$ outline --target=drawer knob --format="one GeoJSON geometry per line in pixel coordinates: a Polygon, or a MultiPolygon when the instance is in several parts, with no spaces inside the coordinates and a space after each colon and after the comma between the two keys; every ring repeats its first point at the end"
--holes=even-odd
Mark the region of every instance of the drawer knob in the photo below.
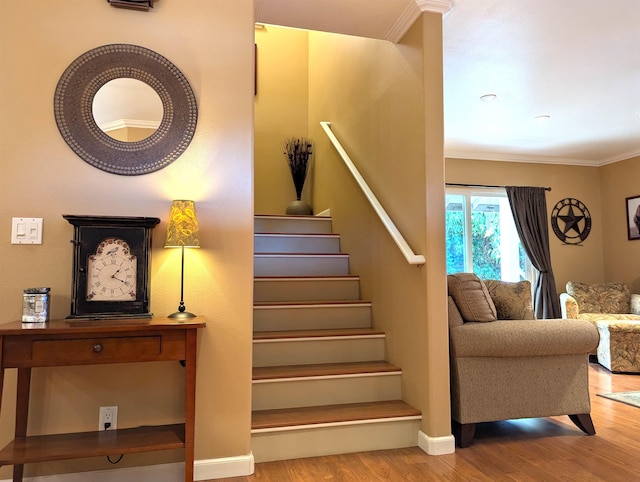
{"type": "Polygon", "coordinates": [[[97,343],[93,345],[93,350],[95,353],[99,353],[102,351],[103,347],[104,346],[100,343],[97,343]]]}

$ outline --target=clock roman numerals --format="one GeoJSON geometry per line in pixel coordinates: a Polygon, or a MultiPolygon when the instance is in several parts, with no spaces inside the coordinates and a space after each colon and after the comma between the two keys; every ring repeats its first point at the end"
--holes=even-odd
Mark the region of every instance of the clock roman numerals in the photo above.
{"type": "Polygon", "coordinates": [[[136,299],[135,285],[136,281],[136,270],[137,260],[136,256],[130,255],[130,248],[126,242],[118,238],[106,238],[99,245],[95,254],[91,254],[88,258],[87,301],[124,301],[136,299]]]}

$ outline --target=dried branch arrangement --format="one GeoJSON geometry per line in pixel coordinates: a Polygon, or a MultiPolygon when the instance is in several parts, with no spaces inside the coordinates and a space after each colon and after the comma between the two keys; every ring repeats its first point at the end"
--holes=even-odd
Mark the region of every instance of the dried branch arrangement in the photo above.
{"type": "Polygon", "coordinates": [[[293,137],[288,139],[284,143],[284,154],[286,155],[293,182],[296,190],[297,201],[301,199],[302,192],[308,171],[312,152],[313,144],[311,140],[306,138],[299,138],[293,137]]]}

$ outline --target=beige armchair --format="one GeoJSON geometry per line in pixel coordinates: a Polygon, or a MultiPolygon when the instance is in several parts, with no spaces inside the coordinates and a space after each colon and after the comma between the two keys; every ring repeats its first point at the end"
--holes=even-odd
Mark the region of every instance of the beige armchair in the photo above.
{"type": "Polygon", "coordinates": [[[598,332],[592,324],[584,320],[535,320],[533,315],[530,284],[527,280],[519,283],[505,283],[498,281],[483,282],[473,274],[462,273],[448,276],[451,379],[451,395],[453,430],[458,446],[465,447],[472,443],[477,423],[511,419],[567,415],[585,434],[594,435],[595,431],[590,414],[590,400],[588,388],[588,354],[598,346],[598,332]]]}
{"type": "Polygon", "coordinates": [[[563,318],[570,318],[585,319],[594,323],[599,320],[640,320],[640,294],[632,294],[625,283],[606,283],[598,284],[569,281],[566,285],[566,292],[560,294],[561,309],[563,318]]]}

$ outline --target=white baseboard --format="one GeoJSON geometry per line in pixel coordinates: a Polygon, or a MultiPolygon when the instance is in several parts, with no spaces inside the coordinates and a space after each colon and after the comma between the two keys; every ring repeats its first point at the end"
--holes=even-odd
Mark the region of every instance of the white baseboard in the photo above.
{"type": "Polygon", "coordinates": [[[418,441],[418,446],[425,452],[430,455],[440,455],[455,453],[455,439],[453,435],[451,435],[440,437],[430,437],[420,430],[418,441]]]}
{"type": "MultiPolygon", "coordinates": [[[[77,473],[30,477],[24,478],[25,482],[85,482],[89,480],[93,482],[184,482],[184,463],[166,464],[77,473]]],[[[203,460],[196,460],[194,466],[194,481],[206,480],[229,477],[246,476],[253,474],[254,470],[254,458],[252,453],[245,456],[203,460]]],[[[11,482],[8,478],[0,482],[11,482]]]]}
{"type": "Polygon", "coordinates": [[[205,460],[196,460],[194,468],[194,481],[207,480],[211,479],[243,476],[247,476],[254,473],[254,456],[250,451],[249,455],[205,460]]]}

